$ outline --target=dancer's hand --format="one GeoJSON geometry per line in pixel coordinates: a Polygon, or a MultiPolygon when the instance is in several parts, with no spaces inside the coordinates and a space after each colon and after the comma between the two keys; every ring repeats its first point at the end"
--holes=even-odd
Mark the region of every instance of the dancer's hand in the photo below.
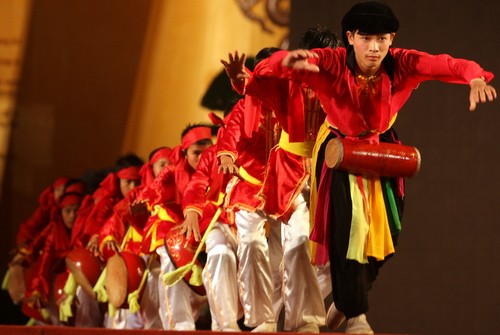
{"type": "Polygon", "coordinates": [[[317,65],[309,63],[308,60],[310,58],[317,58],[318,56],[317,54],[308,50],[302,49],[299,49],[288,52],[282,60],[282,65],[295,70],[303,70],[313,72],[319,72],[319,68],[317,65]]]}
{"type": "Polygon", "coordinates": [[[186,234],[186,238],[189,239],[192,234],[194,238],[197,242],[201,240],[201,238],[199,226],[199,216],[197,212],[193,211],[186,211],[185,218],[184,222],[177,228],[181,234],[186,234]]]}
{"type": "Polygon", "coordinates": [[[478,103],[484,103],[488,101],[494,101],[497,97],[496,89],[492,86],[487,84],[483,78],[476,78],[470,81],[470,93],[469,97],[470,105],[469,110],[474,111],[478,103]]]}
{"type": "Polygon", "coordinates": [[[245,67],[246,55],[243,53],[240,58],[238,51],[235,51],[234,55],[231,53],[228,54],[228,61],[221,59],[221,63],[224,65],[226,73],[231,80],[236,82],[240,82],[249,77],[249,74],[246,72],[245,67]]]}
{"type": "Polygon", "coordinates": [[[218,172],[220,173],[229,174],[236,174],[239,170],[238,165],[237,167],[234,163],[233,158],[227,155],[221,155],[219,158],[220,163],[218,168],[218,172]]]}

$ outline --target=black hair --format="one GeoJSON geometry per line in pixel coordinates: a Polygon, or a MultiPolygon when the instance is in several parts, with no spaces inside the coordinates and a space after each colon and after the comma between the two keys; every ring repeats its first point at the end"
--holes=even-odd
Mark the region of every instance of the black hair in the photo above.
{"type": "Polygon", "coordinates": [[[299,48],[303,49],[326,48],[334,48],[339,47],[340,41],[336,34],[331,31],[325,27],[317,27],[315,28],[310,28],[303,34],[299,43],[299,48]]]}
{"type": "Polygon", "coordinates": [[[135,166],[140,167],[144,164],[144,161],[138,156],[134,153],[128,153],[126,154],[121,156],[116,160],[115,165],[114,172],[117,172],[125,168],[131,167],[135,166]]]}
{"type": "Polygon", "coordinates": [[[99,188],[100,184],[111,171],[112,173],[113,169],[108,167],[98,170],[88,170],[83,173],[81,178],[85,183],[87,186],[87,192],[88,194],[92,194],[99,188]]]}
{"type": "Polygon", "coordinates": [[[261,61],[269,57],[274,53],[282,49],[274,47],[267,47],[262,49],[256,54],[256,55],[254,59],[254,66],[255,66],[261,61]]]}

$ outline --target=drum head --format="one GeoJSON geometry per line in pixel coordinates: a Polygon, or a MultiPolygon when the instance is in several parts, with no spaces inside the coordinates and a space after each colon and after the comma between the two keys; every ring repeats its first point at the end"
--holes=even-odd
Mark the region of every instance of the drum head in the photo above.
{"type": "Polygon", "coordinates": [[[343,156],[343,148],[342,143],[339,139],[335,138],[330,140],[329,140],[326,146],[325,151],[325,164],[326,164],[328,168],[337,168],[340,164],[342,162],[343,156]]]}
{"type": "Polygon", "coordinates": [[[119,308],[123,305],[127,297],[127,268],[125,263],[123,259],[118,253],[108,259],[106,267],[107,271],[105,281],[105,286],[108,297],[108,300],[114,307],[119,308]]]}
{"type": "Polygon", "coordinates": [[[7,289],[10,296],[14,304],[18,304],[23,298],[26,290],[24,278],[24,268],[20,265],[14,265],[9,268],[10,273],[7,285],[7,289]]]}

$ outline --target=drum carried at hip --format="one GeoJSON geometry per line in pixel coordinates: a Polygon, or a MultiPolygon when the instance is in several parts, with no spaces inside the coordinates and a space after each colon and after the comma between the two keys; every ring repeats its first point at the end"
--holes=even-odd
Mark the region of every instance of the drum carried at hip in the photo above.
{"type": "Polygon", "coordinates": [[[421,163],[421,158],[420,153],[417,148],[410,146],[393,143],[380,142],[375,144],[335,138],[330,140],[327,144],[325,151],[325,164],[330,168],[346,171],[350,173],[386,177],[404,177],[409,178],[415,176],[419,171],[421,163]]]}

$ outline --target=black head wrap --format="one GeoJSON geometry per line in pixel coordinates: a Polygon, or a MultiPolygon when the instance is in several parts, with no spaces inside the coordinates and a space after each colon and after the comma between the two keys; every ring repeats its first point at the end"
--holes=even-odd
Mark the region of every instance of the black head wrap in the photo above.
{"type": "Polygon", "coordinates": [[[342,37],[345,47],[349,45],[346,35],[346,31],[353,31],[358,30],[361,32],[371,34],[392,33],[397,31],[399,27],[399,21],[389,6],[383,3],[372,1],[368,2],[362,2],[355,5],[345,14],[341,22],[342,28],[342,37]]]}

